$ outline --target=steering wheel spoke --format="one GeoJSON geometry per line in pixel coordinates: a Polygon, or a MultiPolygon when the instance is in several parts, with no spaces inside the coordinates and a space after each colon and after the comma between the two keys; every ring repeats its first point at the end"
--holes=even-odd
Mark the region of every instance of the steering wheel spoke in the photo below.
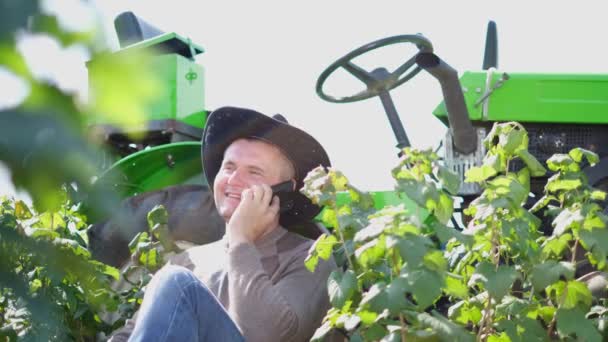
{"type": "Polygon", "coordinates": [[[373,84],[375,80],[371,74],[364,69],[353,63],[351,59],[341,66],[343,67],[343,68],[358,79],[362,81],[368,88],[373,84]]]}
{"type": "Polygon", "coordinates": [[[394,80],[398,80],[400,76],[410,69],[415,65],[416,56],[414,56],[411,58],[396,69],[392,72],[390,77],[394,79],[394,80]]]}
{"type": "Polygon", "coordinates": [[[380,90],[388,91],[402,84],[413,77],[420,72],[421,68],[415,65],[415,56],[409,59],[386,77],[377,77],[371,72],[369,72],[352,62],[353,59],[368,52],[385,46],[402,43],[411,43],[417,46],[419,51],[432,52],[433,48],[431,42],[420,34],[414,35],[403,35],[385,38],[373,42],[362,46],[352,51],[334,62],[322,72],[317,81],[316,88],[317,94],[323,99],[330,102],[343,103],[353,102],[367,99],[378,95],[380,90]],[[341,67],[361,81],[366,85],[367,89],[352,96],[338,97],[327,95],[323,90],[323,86],[326,80],[334,71],[341,67]]]}

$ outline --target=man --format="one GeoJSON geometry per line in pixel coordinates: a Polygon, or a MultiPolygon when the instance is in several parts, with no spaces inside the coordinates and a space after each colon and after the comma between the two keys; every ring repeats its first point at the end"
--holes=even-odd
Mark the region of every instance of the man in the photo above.
{"type": "Polygon", "coordinates": [[[221,241],[192,248],[175,257],[152,278],[136,319],[129,321],[125,327],[112,337],[113,342],[129,338],[134,341],[304,341],[310,339],[329,306],[326,289],[327,278],[335,266],[332,260],[320,264],[312,274],[303,265],[312,241],[285,229],[298,226],[301,233],[311,236],[318,235],[317,227],[309,222],[321,210],[298,192],[307,173],[318,165],[329,166],[330,162],[322,146],[307,133],[286,123],[283,118],[271,118],[252,110],[224,106],[209,115],[203,136],[202,155],[204,174],[209,184],[213,184],[213,195],[218,212],[226,222],[226,234],[221,241]],[[291,180],[293,187],[282,206],[278,197],[273,195],[271,185],[291,180]]]}

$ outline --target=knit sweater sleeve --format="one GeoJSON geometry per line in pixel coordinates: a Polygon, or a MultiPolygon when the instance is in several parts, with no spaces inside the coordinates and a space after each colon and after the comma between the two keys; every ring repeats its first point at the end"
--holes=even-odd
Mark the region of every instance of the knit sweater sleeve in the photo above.
{"type": "Polygon", "coordinates": [[[307,341],[320,324],[321,320],[328,308],[326,282],[330,272],[335,267],[333,261],[321,262],[314,273],[309,272],[303,264],[307,254],[307,246],[302,246],[291,252],[287,261],[289,265],[279,281],[273,284],[269,276],[264,270],[258,250],[251,244],[243,243],[230,248],[228,255],[229,289],[230,304],[229,309],[230,314],[250,342],[267,341],[307,341]]]}

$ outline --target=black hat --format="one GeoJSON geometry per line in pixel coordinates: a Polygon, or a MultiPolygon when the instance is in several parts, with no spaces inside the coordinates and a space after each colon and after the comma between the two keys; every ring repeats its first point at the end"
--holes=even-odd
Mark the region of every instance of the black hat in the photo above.
{"type": "MultiPolygon", "coordinates": [[[[327,153],[317,140],[307,133],[295,127],[288,124],[284,117],[277,115],[270,117],[253,110],[233,107],[222,107],[212,112],[208,117],[202,139],[202,156],[203,170],[208,183],[212,189],[215,178],[220,169],[226,148],[235,140],[243,138],[255,138],[277,146],[292,163],[295,171],[296,189],[302,188],[304,179],[308,172],[320,165],[329,167],[330,163],[327,153]]],[[[280,224],[287,229],[294,228],[300,230],[300,226],[313,219],[322,209],[314,204],[306,197],[297,191],[289,195],[294,204],[290,209],[280,214],[280,224]]],[[[318,235],[313,232],[304,232],[313,235],[318,235]]],[[[310,225],[306,225],[312,229],[317,229],[310,225]]]]}

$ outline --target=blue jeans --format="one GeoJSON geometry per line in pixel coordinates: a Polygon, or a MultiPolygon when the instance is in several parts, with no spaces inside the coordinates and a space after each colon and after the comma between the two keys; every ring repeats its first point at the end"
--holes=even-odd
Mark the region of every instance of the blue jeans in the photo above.
{"type": "Polygon", "coordinates": [[[130,341],[244,341],[243,337],[235,324],[210,290],[191,272],[183,267],[167,265],[154,276],[145,292],[144,299],[138,314],[135,328],[129,340],[130,341]]]}

